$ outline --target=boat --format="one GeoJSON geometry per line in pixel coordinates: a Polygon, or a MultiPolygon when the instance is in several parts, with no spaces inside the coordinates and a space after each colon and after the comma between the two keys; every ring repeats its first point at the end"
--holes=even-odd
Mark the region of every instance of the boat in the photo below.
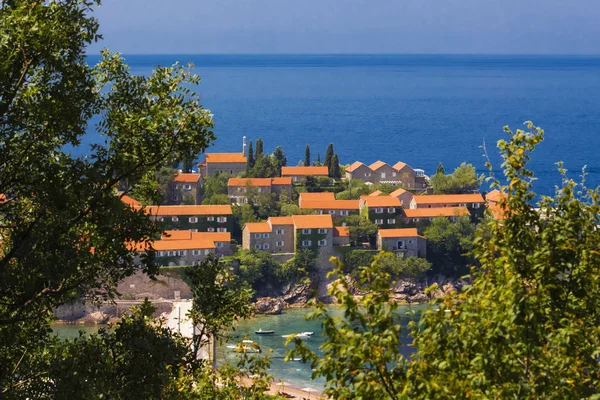
{"type": "Polygon", "coordinates": [[[262,330],[260,327],[258,331],[255,331],[255,334],[260,335],[270,335],[275,334],[275,330],[262,330]]]}
{"type": "Polygon", "coordinates": [[[254,342],[250,340],[244,340],[241,342],[245,344],[241,345],[242,346],[236,345],[226,345],[226,349],[227,348],[234,351],[235,352],[242,353],[240,352],[249,353],[262,353],[262,351],[260,347],[254,342]]]}
{"type": "Polygon", "coordinates": [[[311,337],[313,333],[314,332],[302,332],[300,333],[294,334],[282,335],[283,338],[295,337],[296,338],[303,339],[307,339],[311,337]]]}

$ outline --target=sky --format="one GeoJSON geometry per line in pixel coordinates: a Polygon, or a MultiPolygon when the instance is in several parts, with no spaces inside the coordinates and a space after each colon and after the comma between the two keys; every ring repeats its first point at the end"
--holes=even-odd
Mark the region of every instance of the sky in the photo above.
{"type": "Polygon", "coordinates": [[[551,54],[600,54],[600,0],[294,0],[103,0],[95,15],[99,20],[104,40],[91,48],[94,53],[104,47],[127,54],[189,54],[368,53],[551,54]]]}

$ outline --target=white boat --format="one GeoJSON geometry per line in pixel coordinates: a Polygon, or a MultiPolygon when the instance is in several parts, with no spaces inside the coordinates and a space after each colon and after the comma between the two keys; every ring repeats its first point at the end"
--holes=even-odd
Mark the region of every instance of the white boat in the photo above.
{"type": "Polygon", "coordinates": [[[283,338],[295,337],[301,339],[305,339],[310,338],[310,336],[314,333],[310,332],[302,332],[300,333],[294,334],[282,335],[283,338]]]}
{"type": "Polygon", "coordinates": [[[226,349],[227,348],[235,352],[256,353],[260,353],[262,352],[261,348],[252,341],[250,340],[243,340],[242,343],[246,343],[245,344],[241,346],[235,345],[226,345],[226,349]],[[253,346],[245,345],[247,344],[253,344],[253,346]]]}

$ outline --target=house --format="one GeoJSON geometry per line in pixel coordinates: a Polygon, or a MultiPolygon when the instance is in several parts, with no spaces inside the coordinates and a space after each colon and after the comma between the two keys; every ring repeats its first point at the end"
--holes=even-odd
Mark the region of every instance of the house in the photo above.
{"type": "Polygon", "coordinates": [[[301,207],[303,201],[335,201],[335,196],[333,192],[303,192],[299,193],[298,202],[299,207],[301,207]]]}
{"type": "Polygon", "coordinates": [[[194,265],[200,263],[209,255],[226,255],[231,253],[230,244],[230,233],[218,233],[194,232],[189,230],[181,231],[166,231],[163,235],[160,240],[155,240],[150,243],[146,242],[138,243],[129,247],[141,254],[149,250],[150,244],[155,251],[156,261],[160,266],[175,266],[194,265]]]}
{"type": "Polygon", "coordinates": [[[368,195],[369,196],[374,197],[382,195],[384,193],[380,190],[377,190],[373,192],[368,195]]]}
{"type": "Polygon", "coordinates": [[[400,229],[379,229],[377,236],[377,248],[380,250],[396,252],[400,257],[417,257],[426,258],[426,239],[422,236],[418,235],[416,228],[402,228],[400,229]]]}
{"type": "Polygon", "coordinates": [[[391,192],[389,196],[394,197],[399,199],[401,204],[403,208],[409,208],[412,200],[414,196],[412,193],[404,189],[400,188],[392,192],[391,192]]]}
{"type": "Polygon", "coordinates": [[[316,211],[319,214],[328,214],[334,217],[345,217],[352,214],[359,214],[359,200],[303,200],[300,206],[300,209],[307,209],[316,211]]]}
{"type": "Polygon", "coordinates": [[[167,200],[168,204],[176,205],[185,204],[200,204],[200,189],[202,185],[202,176],[198,173],[179,173],[167,187],[167,200]]]}
{"type": "Polygon", "coordinates": [[[369,196],[361,196],[359,203],[360,213],[376,224],[383,228],[388,228],[395,227],[400,222],[398,219],[402,214],[402,207],[399,199],[391,196],[379,196],[375,197],[369,196]]]}
{"type": "Polygon", "coordinates": [[[211,177],[218,173],[227,173],[234,176],[246,171],[247,159],[244,153],[207,153],[206,158],[204,163],[199,164],[199,167],[204,167],[203,176],[207,177],[211,177]]]}
{"type": "Polygon", "coordinates": [[[410,190],[423,190],[427,188],[428,182],[423,170],[417,169],[414,170],[404,162],[398,162],[392,166],[379,160],[368,166],[363,163],[358,161],[346,168],[346,179],[361,179],[367,182],[376,183],[389,183],[396,186],[401,186],[410,190]]]}
{"type": "Polygon", "coordinates": [[[494,190],[486,194],[485,199],[487,203],[488,208],[491,212],[495,219],[506,219],[506,205],[502,204],[507,200],[507,193],[494,190]]]}
{"type": "Polygon", "coordinates": [[[230,205],[191,205],[187,206],[181,205],[167,205],[165,206],[148,206],[144,209],[149,214],[151,219],[164,223],[165,229],[178,230],[191,230],[197,232],[232,232],[234,226],[233,213],[230,205]]]}
{"type": "Polygon", "coordinates": [[[456,194],[434,195],[427,195],[413,196],[409,209],[430,208],[455,207],[467,207],[473,209],[478,209],[485,205],[485,201],[480,193],[475,193],[471,194],[456,194]]]}
{"type": "Polygon", "coordinates": [[[247,190],[250,188],[254,188],[258,194],[264,194],[275,193],[278,200],[280,197],[282,192],[285,192],[290,200],[292,196],[292,182],[291,178],[278,178],[230,178],[228,181],[228,195],[232,203],[239,204],[243,204],[247,203],[247,190]]]}
{"type": "Polygon", "coordinates": [[[270,217],[266,222],[245,223],[242,234],[242,247],[245,249],[255,249],[265,251],[271,253],[294,253],[298,250],[297,245],[301,248],[310,248],[317,251],[324,247],[330,248],[333,244],[333,221],[330,215],[298,215],[289,217],[270,217]]]}
{"type": "Polygon", "coordinates": [[[338,227],[334,227],[333,234],[333,245],[336,246],[344,246],[349,245],[350,241],[350,236],[349,227],[345,226],[336,226],[338,227]]]}
{"type": "Polygon", "coordinates": [[[294,183],[299,183],[303,181],[307,176],[322,177],[328,177],[328,166],[299,166],[291,167],[285,166],[287,167],[282,167],[281,173],[282,177],[291,177],[294,183]]]}
{"type": "Polygon", "coordinates": [[[440,208],[431,208],[409,209],[403,209],[403,214],[402,216],[404,223],[417,223],[423,221],[431,221],[435,218],[440,217],[445,217],[449,218],[453,221],[457,221],[460,216],[470,216],[469,210],[465,207],[442,207],[440,208]]]}
{"type": "Polygon", "coordinates": [[[122,194],[121,197],[120,196],[122,202],[131,207],[136,208],[141,207],[142,205],[139,201],[127,195],[122,194]]]}

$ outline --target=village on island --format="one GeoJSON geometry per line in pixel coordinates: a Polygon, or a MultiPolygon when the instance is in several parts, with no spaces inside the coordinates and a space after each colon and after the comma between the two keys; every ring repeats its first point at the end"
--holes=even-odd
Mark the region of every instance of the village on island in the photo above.
{"type": "MultiPolygon", "coordinates": [[[[289,166],[280,146],[271,154],[263,154],[263,145],[261,138],[247,146],[245,136],[241,153],[205,153],[205,160],[195,165],[190,163],[181,170],[178,165],[169,166],[159,173],[164,196],[161,205],[152,204],[135,192],[119,192],[120,199],[129,207],[145,210],[149,218],[162,224],[165,233],[151,243],[158,264],[162,267],[159,285],[140,272],[125,279],[118,288],[122,300],[144,299],[174,301],[191,298],[192,292],[182,279],[181,269],[190,265],[197,265],[213,255],[230,264],[234,270],[254,288],[258,313],[279,313],[288,307],[305,305],[315,289],[320,296],[326,297],[328,280],[324,277],[332,266],[329,258],[337,257],[354,268],[370,263],[374,255],[381,251],[390,252],[402,260],[436,261],[428,242],[426,229],[435,219],[444,219],[446,224],[474,225],[484,217],[501,218],[498,202],[503,196],[496,190],[484,196],[478,191],[479,182],[472,188],[457,189],[458,193],[434,194],[432,179],[423,172],[395,159],[392,163],[377,161],[369,165],[359,161],[342,167],[331,143],[323,162],[319,153],[316,162],[311,162],[308,145],[305,161],[296,166],[289,166]],[[310,274],[312,285],[300,283],[301,274],[310,274]]],[[[410,303],[423,303],[429,299],[423,294],[423,286],[412,285],[410,293],[398,296],[398,300],[410,303]]],[[[149,250],[148,243],[134,245],[139,257],[149,250]]],[[[435,176],[450,177],[438,169],[435,176]]],[[[425,271],[421,272],[413,281],[418,281],[425,271]]],[[[437,254],[438,258],[450,256],[437,254]]]]}

